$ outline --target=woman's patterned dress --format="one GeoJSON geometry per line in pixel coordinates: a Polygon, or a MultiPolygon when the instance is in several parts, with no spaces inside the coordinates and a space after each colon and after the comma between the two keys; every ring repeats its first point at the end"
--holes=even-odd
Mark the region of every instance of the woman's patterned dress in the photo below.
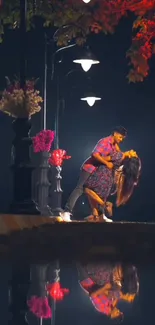
{"type": "Polygon", "coordinates": [[[121,281],[121,277],[119,273],[119,269],[121,269],[121,265],[118,263],[89,263],[85,265],[78,266],[80,285],[84,291],[88,293],[91,301],[94,306],[96,310],[106,315],[109,315],[113,304],[114,300],[118,300],[120,297],[120,289],[117,287],[113,286],[114,284],[114,276],[120,281],[121,281]],[[104,293],[100,294],[96,297],[92,297],[91,292],[95,291],[97,289],[96,286],[97,284],[99,289],[100,288],[104,287],[108,284],[111,284],[112,286],[111,290],[105,290],[105,295],[104,293]]]}
{"type": "Polygon", "coordinates": [[[102,165],[98,167],[96,171],[91,174],[88,179],[84,185],[84,187],[88,188],[92,190],[104,201],[108,198],[111,193],[112,188],[114,184],[114,173],[117,168],[121,165],[122,159],[122,155],[124,155],[120,152],[116,152],[111,156],[114,167],[113,169],[109,169],[106,165],[102,165]]]}

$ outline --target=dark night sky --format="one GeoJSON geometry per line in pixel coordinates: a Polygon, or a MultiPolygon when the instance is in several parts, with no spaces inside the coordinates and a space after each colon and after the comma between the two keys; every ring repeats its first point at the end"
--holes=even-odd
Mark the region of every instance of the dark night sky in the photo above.
{"type": "MultiPolygon", "coordinates": [[[[65,100],[65,107],[60,116],[60,146],[68,151],[72,158],[71,160],[66,162],[64,167],[63,174],[64,203],[76,183],[80,166],[84,159],[90,155],[91,151],[98,140],[103,137],[109,135],[114,126],[121,124],[128,129],[128,137],[122,146],[123,150],[135,149],[139,154],[142,161],[142,175],[139,185],[127,206],[118,209],[115,213],[115,219],[120,219],[144,221],[154,221],[153,209],[154,207],[154,176],[153,167],[155,163],[154,145],[155,95],[154,90],[155,74],[154,61],[151,62],[151,72],[149,78],[142,83],[136,84],[129,84],[126,78],[129,69],[127,60],[125,54],[131,43],[132,18],[121,22],[116,31],[115,35],[110,36],[96,35],[90,37],[89,42],[92,50],[101,63],[99,65],[93,66],[87,74],[79,67],[79,71],[72,74],[66,79],[62,78],[61,89],[61,93],[65,100]],[[91,108],[86,103],[79,100],[80,96],[88,89],[89,80],[86,79],[88,75],[91,79],[92,89],[103,98],[91,108]]],[[[11,200],[12,187],[11,182],[11,172],[9,171],[11,143],[13,136],[11,125],[11,119],[7,116],[0,114],[1,161],[0,178],[0,203],[1,211],[6,210],[11,200]]],[[[0,60],[1,66],[0,85],[0,89],[3,89],[5,85],[5,75],[12,77],[19,74],[19,36],[18,31],[6,31],[4,41],[0,46],[0,60]]],[[[27,73],[28,77],[40,77],[38,87],[43,90],[43,57],[44,53],[43,42],[43,30],[39,28],[28,34],[27,61],[27,73]]],[[[48,115],[47,128],[53,128],[54,122],[54,111],[55,89],[50,80],[50,70],[51,66],[50,53],[51,49],[49,47],[49,69],[48,92],[48,115]]],[[[77,68],[72,62],[76,52],[75,48],[65,52],[63,59],[62,67],[63,75],[72,69],[77,68]]],[[[33,118],[32,136],[41,129],[41,112],[33,118]]],[[[81,201],[79,201],[76,208],[81,209],[81,201]]]]}
{"type": "MultiPolygon", "coordinates": [[[[60,115],[60,144],[73,158],[65,163],[63,174],[64,202],[76,183],[80,166],[85,158],[89,156],[94,146],[99,139],[110,134],[114,126],[120,124],[128,128],[128,137],[122,146],[123,150],[133,149],[137,151],[142,161],[142,173],[140,183],[128,205],[115,211],[115,220],[155,221],[154,210],[154,174],[155,156],[154,151],[155,97],[155,61],[151,61],[151,72],[149,78],[140,84],[128,84],[126,77],[128,70],[128,62],[125,56],[126,51],[129,47],[131,42],[132,19],[122,21],[113,36],[107,36],[99,35],[90,37],[89,41],[93,52],[101,62],[99,66],[94,66],[87,75],[91,76],[92,87],[103,99],[91,108],[86,103],[79,100],[80,96],[87,88],[86,74],[79,69],[79,72],[62,81],[61,92],[65,100],[65,108],[60,115]]],[[[6,211],[11,201],[12,189],[11,173],[9,169],[11,144],[13,137],[10,118],[0,113],[1,166],[0,171],[0,211],[6,211]]],[[[18,31],[7,31],[3,42],[0,46],[0,89],[4,89],[6,75],[12,77],[19,74],[19,36],[18,31]]],[[[78,294],[69,296],[57,316],[57,322],[62,322],[62,313],[66,323],[87,323],[89,318],[89,325],[96,323],[103,323],[103,318],[93,310],[88,315],[86,298],[78,294]],[[79,307],[79,301],[84,305],[79,307]],[[72,313],[67,312],[72,308],[72,313]]],[[[38,86],[42,91],[43,73],[43,31],[39,28],[28,34],[27,63],[28,77],[40,77],[38,86]]],[[[144,296],[149,298],[150,293],[148,288],[145,284],[142,289],[144,294],[140,296],[140,304],[134,308],[134,321],[131,313],[124,324],[146,324],[153,325],[154,321],[150,321],[152,314],[152,305],[147,306],[148,313],[142,313],[145,309],[145,303],[144,296]]],[[[48,88],[48,128],[53,128],[54,122],[54,100],[55,92],[49,77],[48,88]]],[[[65,74],[76,66],[71,62],[75,54],[75,49],[65,53],[62,70],[65,74]]],[[[64,285],[76,286],[75,275],[68,268],[66,277],[64,273],[64,285]]],[[[32,135],[41,130],[41,113],[33,117],[32,135]]],[[[1,323],[6,323],[6,311],[0,312],[1,323]]],[[[148,269],[148,274],[142,271],[141,277],[147,279],[151,276],[148,269]]],[[[77,211],[85,210],[80,199],[77,211]]],[[[1,280],[7,271],[1,268],[1,280]]],[[[51,65],[49,59],[49,75],[51,65]]],[[[152,273],[150,283],[154,277],[152,273]]],[[[1,297],[4,291],[1,288],[1,297]]]]}

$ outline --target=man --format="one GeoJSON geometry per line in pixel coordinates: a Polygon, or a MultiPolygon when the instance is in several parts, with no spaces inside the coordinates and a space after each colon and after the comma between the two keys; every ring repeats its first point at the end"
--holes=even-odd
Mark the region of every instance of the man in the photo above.
{"type": "MultiPolygon", "coordinates": [[[[70,221],[73,209],[77,200],[83,193],[83,187],[90,174],[93,173],[100,164],[104,164],[110,169],[114,168],[112,162],[110,162],[111,158],[110,156],[116,151],[120,151],[119,145],[125,138],[127,134],[127,130],[123,127],[119,126],[114,129],[112,134],[109,136],[100,140],[99,141],[95,147],[91,155],[84,163],[81,168],[80,176],[76,187],[71,194],[65,206],[65,208],[64,212],[60,214],[60,215],[64,221],[70,221]]],[[[108,218],[104,217],[106,222],[107,220],[108,222],[108,218]]]]}

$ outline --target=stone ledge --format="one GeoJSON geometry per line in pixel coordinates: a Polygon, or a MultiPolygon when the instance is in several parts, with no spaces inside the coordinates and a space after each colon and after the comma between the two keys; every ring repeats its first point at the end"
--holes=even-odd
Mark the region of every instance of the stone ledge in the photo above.
{"type": "Polygon", "coordinates": [[[56,223],[52,218],[36,216],[16,215],[0,215],[0,258],[6,258],[15,262],[23,261],[27,260],[28,263],[50,262],[52,260],[56,258],[69,259],[69,260],[85,258],[97,259],[110,258],[125,260],[136,260],[143,263],[155,261],[155,224],[151,223],[122,222],[106,223],[92,223],[75,221],[71,223],[56,223]]]}

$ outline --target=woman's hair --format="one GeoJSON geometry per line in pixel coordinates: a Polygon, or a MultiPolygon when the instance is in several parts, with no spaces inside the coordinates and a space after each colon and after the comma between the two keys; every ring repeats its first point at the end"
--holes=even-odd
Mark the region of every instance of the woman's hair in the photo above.
{"type": "Polygon", "coordinates": [[[123,167],[121,171],[120,172],[117,183],[117,196],[116,203],[117,207],[126,203],[129,199],[132,194],[134,187],[138,182],[140,173],[141,165],[140,159],[137,157],[136,157],[128,158],[128,157],[123,160],[123,167]]]}
{"type": "Polygon", "coordinates": [[[130,294],[138,294],[139,290],[139,281],[137,272],[137,268],[135,266],[131,265],[124,265],[123,268],[123,273],[122,286],[122,290],[123,294],[129,293],[130,294]]]}

